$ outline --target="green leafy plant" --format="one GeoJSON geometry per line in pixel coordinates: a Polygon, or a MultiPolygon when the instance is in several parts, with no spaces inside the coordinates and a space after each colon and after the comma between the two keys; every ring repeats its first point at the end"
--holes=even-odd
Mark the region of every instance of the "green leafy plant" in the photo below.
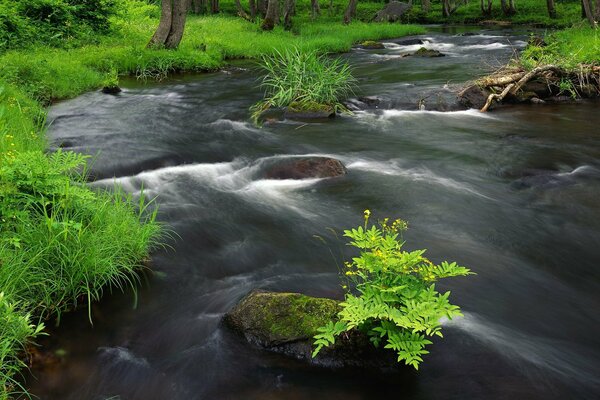
{"type": "Polygon", "coordinates": [[[256,123],[264,112],[273,107],[290,107],[298,111],[327,109],[336,111],[347,110],[340,102],[353,93],[356,80],[352,75],[349,65],[338,58],[333,59],[314,50],[302,51],[298,47],[280,52],[276,50],[273,55],[266,55],[261,58],[261,67],[267,73],[262,80],[261,86],[265,89],[265,98],[251,107],[252,117],[256,123]]]}
{"type": "Polygon", "coordinates": [[[344,264],[344,287],[347,291],[336,321],[332,321],[326,326],[319,328],[319,334],[315,336],[313,357],[317,356],[322,348],[334,344],[337,336],[352,330],[358,330],[368,335],[372,343],[377,347],[381,345],[396,352],[399,362],[403,361],[417,369],[423,360],[422,356],[429,352],[424,348],[432,343],[427,337],[442,336],[440,319],[445,318],[451,319],[461,315],[459,307],[449,302],[450,292],[440,293],[436,290],[435,282],[442,278],[470,275],[470,270],[455,263],[443,262],[437,265],[424,256],[425,250],[404,251],[401,233],[407,229],[407,223],[399,219],[389,224],[387,218],[377,224],[369,226],[370,211],[365,210],[364,226],[344,231],[344,236],[350,239],[349,245],[361,250],[359,256],[344,264]]]}

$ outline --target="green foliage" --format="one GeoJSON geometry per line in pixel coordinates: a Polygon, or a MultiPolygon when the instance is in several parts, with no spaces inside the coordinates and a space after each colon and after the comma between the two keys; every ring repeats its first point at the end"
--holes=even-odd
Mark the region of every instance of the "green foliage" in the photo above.
{"type": "Polygon", "coordinates": [[[433,342],[426,338],[434,336],[442,337],[440,319],[461,316],[459,307],[449,302],[450,291],[442,294],[435,289],[435,282],[443,278],[470,275],[470,270],[455,263],[443,262],[437,265],[424,256],[425,250],[404,251],[401,233],[407,229],[407,224],[399,219],[388,225],[388,219],[381,221],[378,226],[368,224],[370,212],[366,209],[364,226],[344,231],[344,236],[350,239],[349,245],[360,250],[360,255],[345,263],[344,286],[347,290],[345,301],[340,304],[342,309],[338,314],[338,319],[319,329],[319,334],[315,336],[313,358],[324,347],[335,343],[335,338],[344,332],[357,329],[368,335],[372,343],[377,347],[381,345],[396,352],[399,362],[403,361],[417,369],[427,351],[425,347],[433,342]],[[354,287],[356,294],[350,291],[349,287],[354,287]]]}
{"type": "Polygon", "coordinates": [[[272,107],[284,107],[293,106],[297,110],[313,110],[324,106],[337,110],[346,110],[340,102],[351,94],[355,83],[348,64],[337,58],[330,58],[315,51],[303,51],[295,48],[281,52],[276,51],[274,55],[266,55],[262,57],[261,66],[266,73],[261,85],[265,90],[265,99],[259,102],[251,108],[253,120],[257,121],[261,114],[272,107]]]}
{"type": "Polygon", "coordinates": [[[543,47],[537,46],[528,46],[521,54],[520,61],[526,68],[531,69],[539,65],[551,64],[559,66],[567,70],[579,70],[580,64],[589,65],[600,65],[600,34],[598,30],[593,29],[585,24],[550,33],[545,38],[547,45],[543,47]]]}
{"type": "Polygon", "coordinates": [[[0,0],[0,51],[9,49],[29,46],[34,43],[45,44],[60,47],[68,47],[74,44],[78,44],[80,40],[89,41],[93,40],[95,34],[107,32],[109,28],[109,19],[116,11],[116,0],[0,0]]]}
{"type": "Polygon", "coordinates": [[[24,352],[26,347],[36,336],[40,335],[44,328],[44,324],[32,324],[30,321],[30,315],[22,312],[19,307],[18,303],[10,301],[4,293],[0,291],[0,399],[7,399],[9,395],[23,390],[20,385],[14,378],[20,369],[26,366],[20,358],[20,353],[24,352]]]}

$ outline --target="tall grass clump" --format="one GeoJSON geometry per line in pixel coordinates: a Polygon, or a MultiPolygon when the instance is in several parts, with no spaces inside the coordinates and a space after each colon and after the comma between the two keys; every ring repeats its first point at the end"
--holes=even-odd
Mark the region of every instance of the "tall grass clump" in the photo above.
{"type": "Polygon", "coordinates": [[[286,107],[296,111],[345,110],[342,101],[353,93],[356,82],[347,63],[338,58],[332,58],[314,51],[302,51],[297,48],[280,52],[276,51],[273,55],[263,55],[260,65],[266,73],[260,85],[265,89],[265,98],[251,108],[253,118],[256,122],[267,109],[286,107]]]}

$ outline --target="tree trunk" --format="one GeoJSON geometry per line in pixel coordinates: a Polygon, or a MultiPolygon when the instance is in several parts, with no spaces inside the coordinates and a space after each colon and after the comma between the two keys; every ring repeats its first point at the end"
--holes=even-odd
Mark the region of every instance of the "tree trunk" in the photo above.
{"type": "Polygon", "coordinates": [[[268,4],[265,17],[262,23],[261,28],[264,30],[273,30],[277,19],[278,10],[279,4],[279,0],[268,0],[268,4]]]}
{"type": "Polygon", "coordinates": [[[600,0],[596,0],[595,4],[594,17],[595,21],[598,23],[600,23],[600,0]]]}
{"type": "Polygon", "coordinates": [[[592,28],[596,28],[596,22],[595,22],[591,4],[591,0],[582,0],[585,14],[592,28]]]}
{"type": "Polygon", "coordinates": [[[501,0],[501,7],[504,15],[509,16],[516,14],[516,11],[513,0],[501,0]]]}
{"type": "Polygon", "coordinates": [[[249,16],[243,8],[240,0],[235,0],[237,12],[238,16],[239,16],[244,19],[249,20],[250,18],[249,16]]]}
{"type": "Polygon", "coordinates": [[[211,0],[211,12],[212,14],[216,14],[219,13],[219,0],[211,0]]]}
{"type": "Polygon", "coordinates": [[[482,0],[480,1],[482,14],[485,16],[490,16],[492,11],[492,0],[487,0],[487,6],[483,3],[485,3],[485,0],[482,0]]]}
{"type": "Polygon", "coordinates": [[[557,18],[556,7],[555,9],[555,4],[554,0],[546,0],[549,17],[553,19],[557,18]]]}
{"type": "Polygon", "coordinates": [[[249,0],[250,16],[252,20],[254,20],[256,16],[257,12],[256,0],[249,0]]]}
{"type": "Polygon", "coordinates": [[[190,5],[190,0],[163,0],[161,4],[161,15],[158,27],[147,46],[148,48],[157,47],[162,47],[170,49],[177,48],[182,38],[184,32],[187,12],[190,5]]]}
{"type": "Polygon", "coordinates": [[[344,24],[349,24],[351,21],[353,17],[355,17],[356,13],[357,3],[358,0],[349,0],[348,6],[347,7],[344,13],[343,20],[344,24]]]}
{"type": "Polygon", "coordinates": [[[422,0],[421,4],[421,8],[423,12],[428,13],[431,9],[431,4],[430,0],[422,0]]]}
{"type": "Polygon", "coordinates": [[[191,0],[191,9],[194,14],[201,14],[205,13],[207,6],[207,0],[191,0]]]}
{"type": "Polygon", "coordinates": [[[267,2],[268,4],[267,0],[257,0],[257,10],[260,16],[264,18],[266,16],[267,12],[267,7],[268,9],[267,2]]]}
{"type": "Polygon", "coordinates": [[[295,5],[295,0],[285,0],[284,7],[284,29],[287,30],[291,30],[292,26],[292,16],[294,15],[295,5]]]}
{"type": "Polygon", "coordinates": [[[311,0],[311,15],[314,20],[318,15],[320,15],[320,9],[318,0],[311,0]]]}

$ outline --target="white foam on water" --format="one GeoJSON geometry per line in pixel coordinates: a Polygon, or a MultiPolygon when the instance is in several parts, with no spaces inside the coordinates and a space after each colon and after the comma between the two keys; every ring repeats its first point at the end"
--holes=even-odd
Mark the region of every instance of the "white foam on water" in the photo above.
{"type": "Polygon", "coordinates": [[[494,50],[511,47],[515,47],[514,45],[505,43],[495,42],[493,43],[486,44],[482,44],[466,45],[461,47],[464,49],[473,49],[490,50],[494,50]]]}
{"type": "Polygon", "coordinates": [[[378,161],[359,160],[349,164],[346,168],[351,169],[372,172],[384,175],[400,176],[411,180],[425,182],[445,187],[460,192],[467,192],[486,199],[493,200],[493,199],[479,192],[468,185],[449,178],[442,177],[423,167],[403,168],[395,161],[382,162],[378,161]]]}
{"type": "Polygon", "coordinates": [[[520,364],[532,364],[541,369],[547,370],[568,380],[577,379],[582,382],[594,385],[600,385],[600,377],[593,372],[596,367],[596,358],[593,353],[581,348],[576,348],[567,342],[558,340],[532,336],[488,321],[482,317],[465,312],[464,317],[456,318],[450,321],[443,321],[443,326],[457,329],[490,347],[510,361],[520,364]]]}
{"type": "Polygon", "coordinates": [[[467,117],[489,119],[497,119],[492,114],[480,112],[479,110],[473,109],[454,111],[441,111],[419,110],[403,110],[392,109],[388,110],[384,110],[380,117],[384,119],[407,117],[423,117],[427,118],[431,116],[452,117],[452,118],[461,117],[467,117]]]}
{"type": "Polygon", "coordinates": [[[133,176],[105,179],[94,182],[94,185],[109,187],[117,185],[126,191],[135,195],[139,195],[143,188],[144,194],[153,196],[160,195],[172,196],[177,204],[190,204],[190,199],[186,197],[186,193],[183,185],[177,183],[184,181],[185,187],[189,186],[189,180],[194,181],[202,187],[206,187],[223,192],[239,195],[249,201],[270,207],[284,207],[292,209],[307,217],[311,216],[302,208],[303,198],[295,192],[305,189],[322,180],[318,178],[308,179],[256,179],[260,174],[264,164],[274,160],[318,156],[316,155],[278,155],[262,158],[250,163],[246,160],[240,159],[230,162],[207,164],[193,164],[168,167],[150,171],[145,171],[133,176]]]}

